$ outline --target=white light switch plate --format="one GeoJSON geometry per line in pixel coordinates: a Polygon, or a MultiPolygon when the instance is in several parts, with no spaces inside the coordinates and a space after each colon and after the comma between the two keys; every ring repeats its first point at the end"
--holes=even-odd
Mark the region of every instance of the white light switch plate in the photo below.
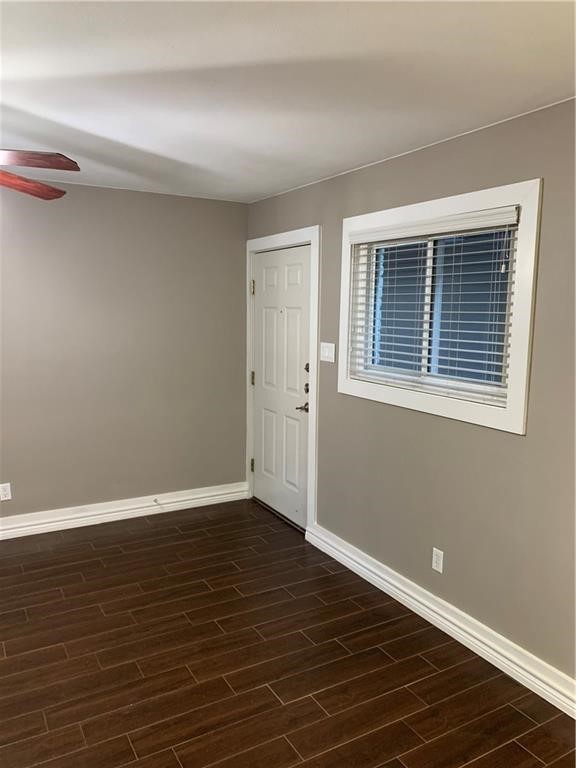
{"type": "Polygon", "coordinates": [[[320,357],[321,361],[335,363],[335,343],[321,342],[320,347],[320,357]]]}

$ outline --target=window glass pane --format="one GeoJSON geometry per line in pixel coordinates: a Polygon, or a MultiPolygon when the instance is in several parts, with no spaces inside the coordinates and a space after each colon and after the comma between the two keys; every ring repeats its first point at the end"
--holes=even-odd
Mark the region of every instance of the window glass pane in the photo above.
{"type": "Polygon", "coordinates": [[[492,384],[504,384],[506,350],[511,253],[514,232],[508,229],[439,238],[434,243],[435,262],[433,288],[432,332],[430,345],[429,372],[436,375],[492,384]]]}
{"type": "Polygon", "coordinates": [[[423,325],[426,279],[427,240],[415,243],[401,244],[380,247],[376,250],[375,269],[373,365],[405,371],[420,371],[422,366],[423,344],[423,325]]]}

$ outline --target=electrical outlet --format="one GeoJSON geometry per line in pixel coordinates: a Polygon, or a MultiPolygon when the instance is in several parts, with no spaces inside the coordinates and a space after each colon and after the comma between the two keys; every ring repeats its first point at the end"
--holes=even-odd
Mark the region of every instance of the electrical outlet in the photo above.
{"type": "Polygon", "coordinates": [[[0,501],[7,501],[12,499],[11,487],[10,483],[0,484],[0,501]]]}
{"type": "Polygon", "coordinates": [[[432,569],[440,573],[443,573],[443,559],[444,555],[443,551],[433,547],[432,556],[432,569]]]}

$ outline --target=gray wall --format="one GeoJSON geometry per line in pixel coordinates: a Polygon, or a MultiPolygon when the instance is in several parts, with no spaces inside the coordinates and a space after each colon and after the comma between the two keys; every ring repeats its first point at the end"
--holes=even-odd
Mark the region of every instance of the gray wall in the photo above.
{"type": "Polygon", "coordinates": [[[245,263],[246,207],[242,205],[160,195],[70,186],[66,198],[48,203],[4,190],[1,197],[2,341],[1,482],[11,481],[14,499],[1,505],[1,516],[240,481],[245,478],[245,263]]]}
{"type": "Polygon", "coordinates": [[[527,436],[521,436],[338,394],[336,365],[320,364],[318,523],[567,673],[573,673],[574,659],[574,358],[573,318],[574,302],[574,103],[567,103],[392,160],[251,205],[248,236],[255,237],[315,224],[322,225],[320,338],[336,342],[338,329],[342,217],[543,176],[544,197],[527,436]],[[445,572],[441,576],[430,569],[432,545],[445,550],[445,572]]]}

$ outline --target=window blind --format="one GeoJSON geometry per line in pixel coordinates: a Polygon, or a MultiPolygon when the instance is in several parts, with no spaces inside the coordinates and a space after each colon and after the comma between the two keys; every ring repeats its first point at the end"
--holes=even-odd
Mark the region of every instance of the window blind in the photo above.
{"type": "Polygon", "coordinates": [[[506,406],[509,359],[509,330],[514,304],[515,252],[518,210],[512,206],[491,213],[484,211],[474,218],[427,223],[430,232],[411,237],[400,231],[404,237],[352,244],[348,374],[353,378],[420,390],[435,394],[506,406]],[[461,227],[465,229],[446,231],[448,225],[461,227]]]}

